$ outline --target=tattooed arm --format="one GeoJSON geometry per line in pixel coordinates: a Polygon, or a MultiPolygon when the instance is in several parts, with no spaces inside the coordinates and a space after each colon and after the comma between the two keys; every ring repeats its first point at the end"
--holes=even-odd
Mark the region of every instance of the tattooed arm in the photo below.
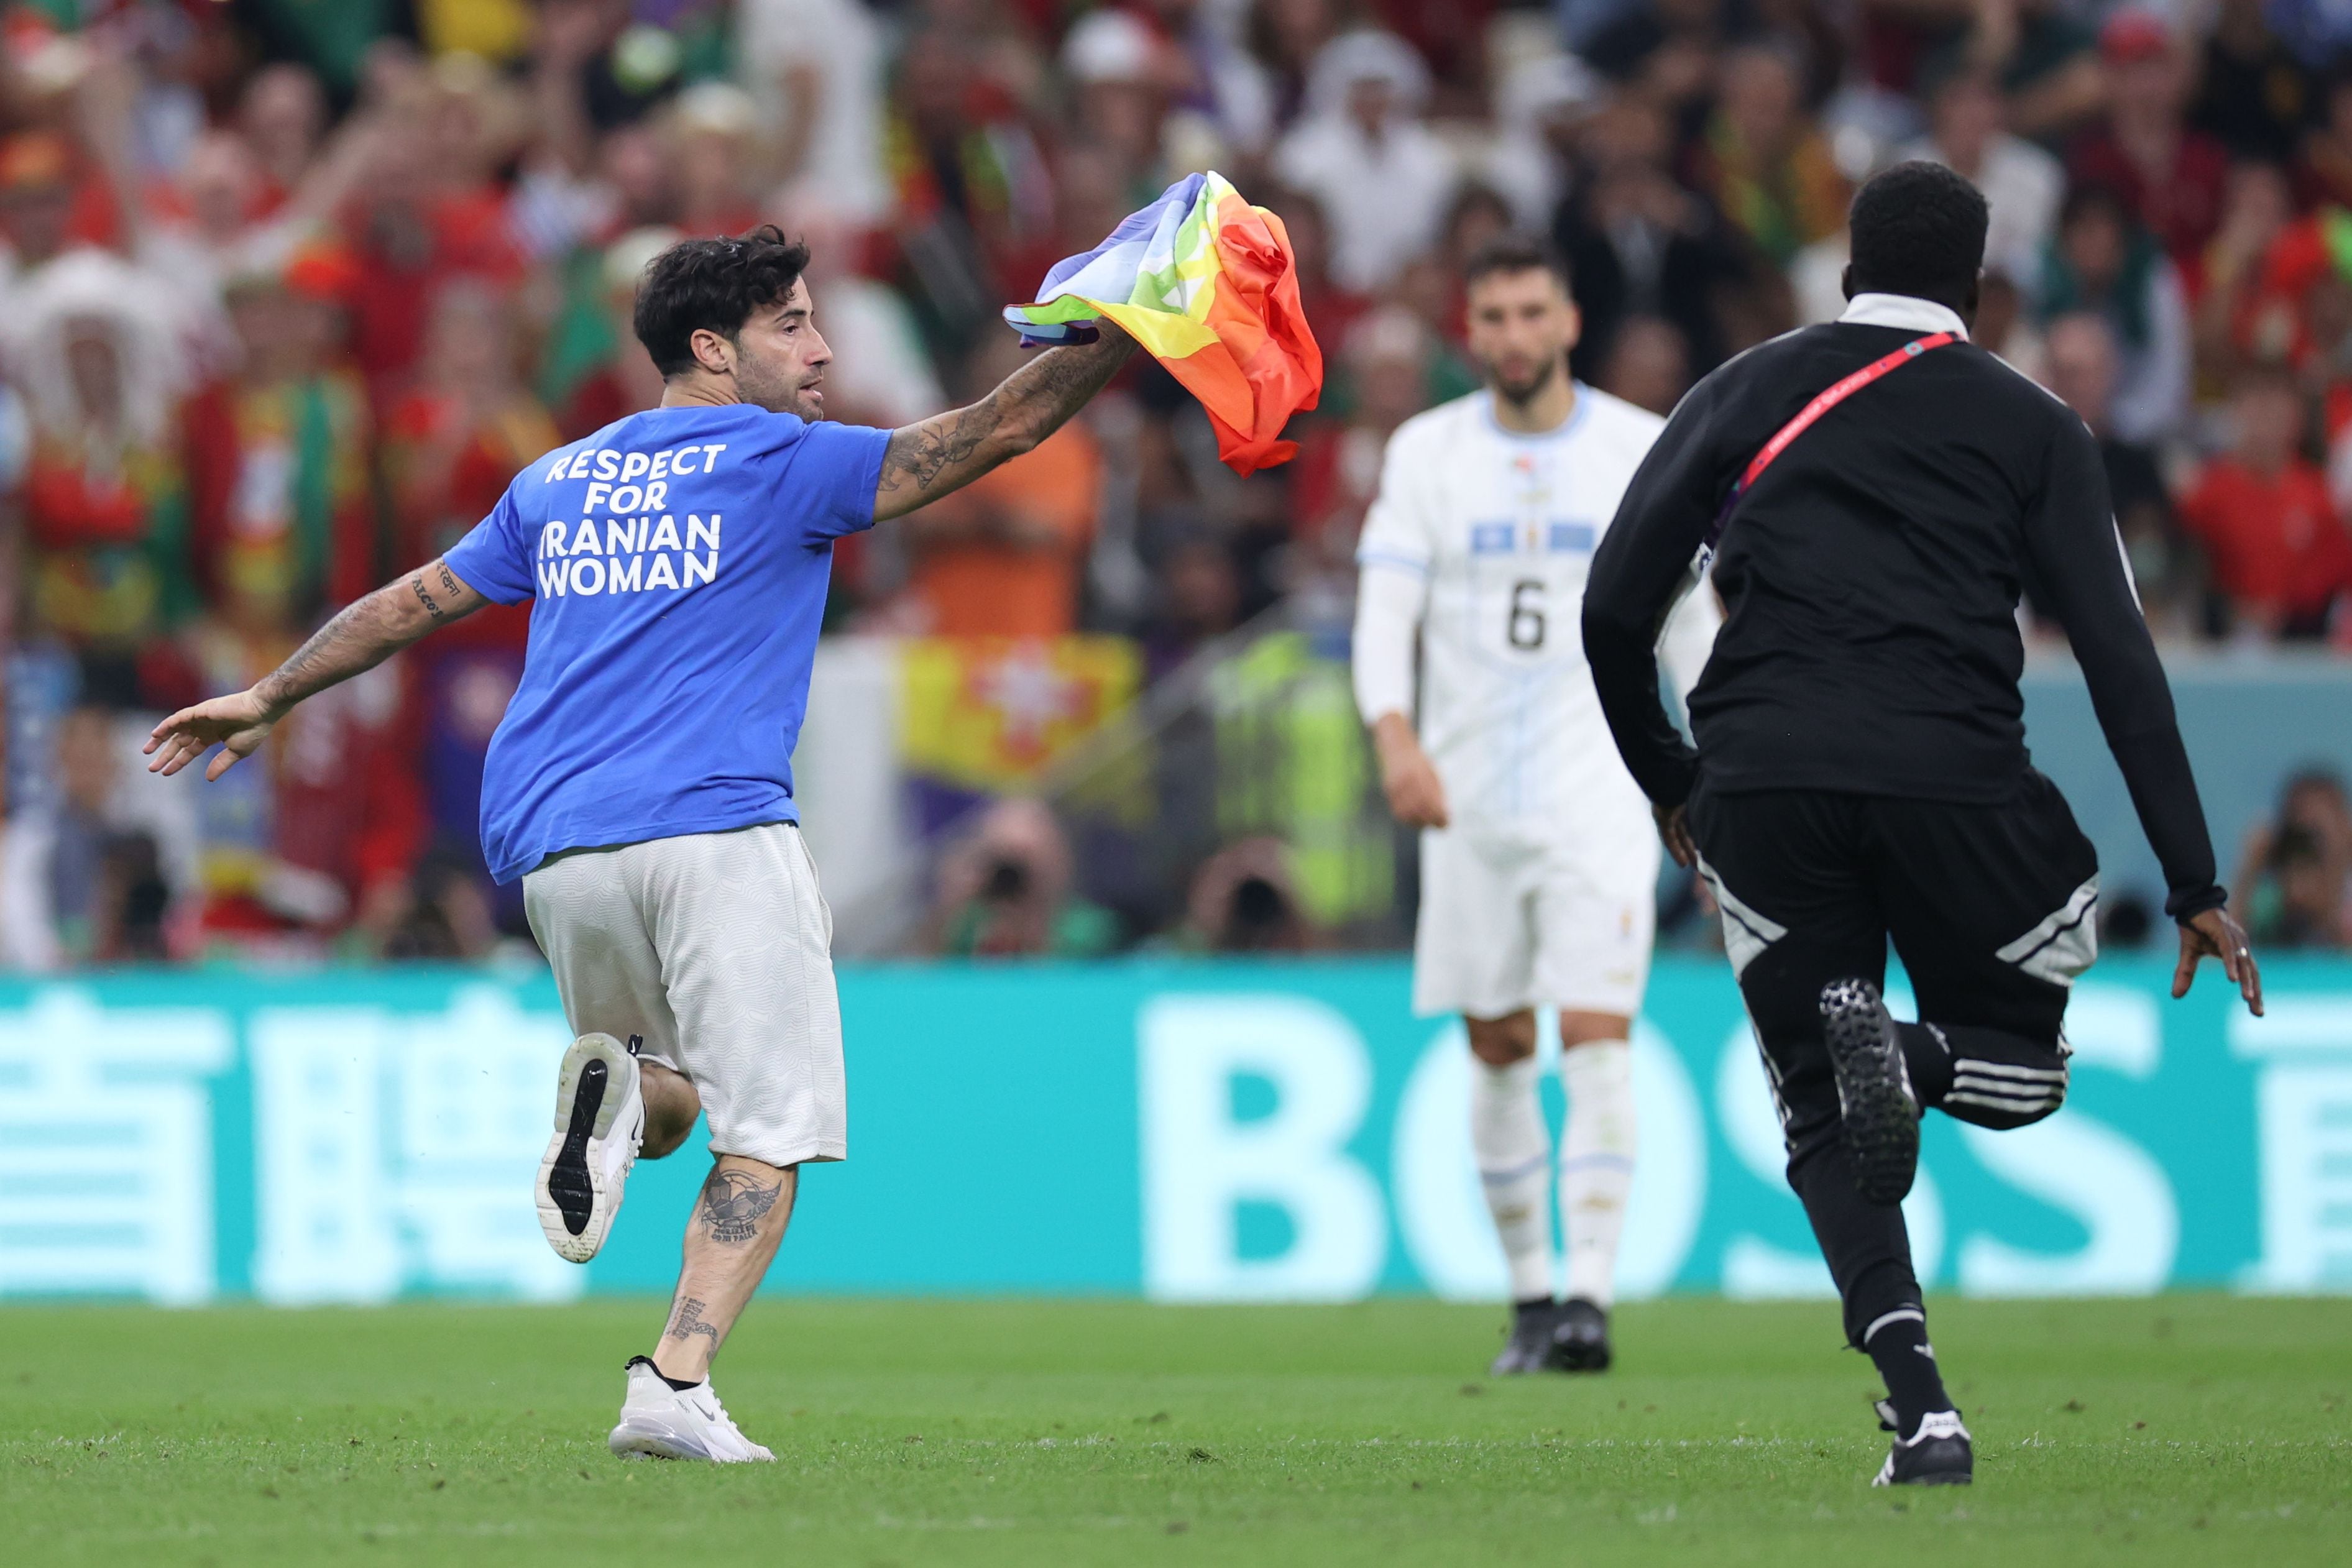
{"type": "Polygon", "coordinates": [[[445,561],[436,559],[344,608],[276,671],[245,692],[215,698],[172,715],[154,728],[144,750],[152,757],[148,770],[172,776],[215,744],[223,748],[206,768],[206,779],[216,779],[262,745],[277,721],[304,698],[373,667],[439,626],[468,615],[488,601],[452,573],[445,561]]]}
{"type": "Polygon", "coordinates": [[[902,516],[958,488],[1042,443],[1108,382],[1134,350],[1133,340],[1114,324],[1105,319],[1097,343],[1045,350],[978,402],[893,432],[885,455],[877,488],[875,515],[877,521],[902,516]]]}

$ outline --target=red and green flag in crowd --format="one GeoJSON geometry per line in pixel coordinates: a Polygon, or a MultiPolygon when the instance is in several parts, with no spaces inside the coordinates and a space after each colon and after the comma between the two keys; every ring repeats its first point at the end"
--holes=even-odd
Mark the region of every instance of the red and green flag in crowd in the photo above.
{"type": "Polygon", "coordinates": [[[1297,451],[1280,434],[1293,413],[1315,407],[1322,385],[1322,357],[1303,314],[1290,242],[1278,215],[1248,204],[1227,180],[1214,172],[1192,175],[1170,186],[1155,203],[1128,216],[1099,247],[1057,263],[1048,273],[1037,301],[1007,307],[1003,316],[1032,345],[1090,340],[1101,317],[1116,321],[1200,401],[1216,430],[1222,460],[1241,475],[1282,463],[1297,451]]]}

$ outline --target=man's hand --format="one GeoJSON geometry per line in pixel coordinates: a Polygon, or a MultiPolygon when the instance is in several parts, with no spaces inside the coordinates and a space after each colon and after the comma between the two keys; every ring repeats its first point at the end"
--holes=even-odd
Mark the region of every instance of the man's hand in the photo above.
{"type": "Polygon", "coordinates": [[[1689,870],[1696,862],[1696,851],[1688,827],[1685,807],[1680,803],[1668,808],[1653,803],[1653,813],[1662,842],[1677,866],[1689,870]]]}
{"type": "Polygon", "coordinates": [[[2179,925],[2180,954],[2171,990],[2175,999],[2187,996],[2200,959],[2210,956],[2219,959],[2228,977],[2237,985],[2242,996],[2253,1016],[2263,1016],[2263,1006],[2260,976],[2246,933],[2224,906],[2203,911],[2179,925]]]}
{"type": "Polygon", "coordinates": [[[252,690],[215,698],[175,713],[156,726],[143,749],[152,758],[148,771],[172,776],[215,744],[223,748],[206,768],[206,780],[218,780],[238,760],[254,753],[266,740],[277,718],[252,690]]]}
{"type": "Polygon", "coordinates": [[[1420,829],[1443,829],[1449,825],[1449,812],[1444,785],[1403,714],[1391,713],[1381,716],[1372,731],[1385,794],[1394,817],[1402,825],[1420,829]]]}
{"type": "Polygon", "coordinates": [[[278,668],[246,692],[213,699],[172,715],[154,728],[143,750],[152,758],[148,771],[170,777],[215,744],[223,748],[206,768],[206,779],[217,780],[240,759],[258,749],[278,720],[310,695],[372,668],[443,623],[470,614],[488,601],[437,559],[342,609],[278,668]]]}

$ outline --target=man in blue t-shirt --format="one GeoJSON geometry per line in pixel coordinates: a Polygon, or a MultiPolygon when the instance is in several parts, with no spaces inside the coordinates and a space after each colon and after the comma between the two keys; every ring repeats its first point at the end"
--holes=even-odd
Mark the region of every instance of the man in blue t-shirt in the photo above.
{"type": "Polygon", "coordinates": [[[488,753],[480,815],[485,852],[499,881],[522,880],[527,910],[578,1038],[562,1062],[552,1136],[536,1186],[542,1227],[561,1256],[583,1263],[602,1246],[635,1156],[669,1154],[707,1113],[714,1164],[689,1223],[673,1311],[653,1355],[633,1358],[614,1453],[727,1461],[772,1458],[735,1427],[709,1387],[709,1363],[774,1257],[792,1210],[800,1163],[845,1156],[845,1098],[828,914],[798,830],[790,762],[804,711],[835,539],[919,507],[1038,444],[1109,381],[1133,345],[1107,322],[1099,342],[1044,351],[979,402],[893,432],[824,423],[823,375],[831,355],[813,319],[805,249],[770,226],[739,238],[685,241],[656,258],[641,283],[634,328],[667,382],[662,403],[541,459],[517,477],[491,514],[446,555],[350,606],[253,689],[173,714],[153,730],[151,769],[173,774],[216,744],[208,779],[253,753],[294,705],[488,602],[535,601],[523,678],[488,753]]]}

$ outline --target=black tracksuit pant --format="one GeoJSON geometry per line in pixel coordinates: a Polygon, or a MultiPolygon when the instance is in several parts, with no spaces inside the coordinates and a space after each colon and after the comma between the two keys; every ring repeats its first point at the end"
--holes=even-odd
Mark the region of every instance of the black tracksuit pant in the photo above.
{"type": "Polygon", "coordinates": [[[1859,1348],[1870,1325],[1921,1301],[1900,1207],[1869,1204],[1859,1194],[1840,1132],[1840,1109],[1818,1005],[1825,983],[1858,977],[1882,986],[1889,938],[1911,979],[1922,1023],[1898,1027],[1913,1086],[1922,1104],[1990,1128],[2021,1127],[2055,1111],[2066,1090],[2066,1050],[2060,1031],[2070,983],[2095,955],[2096,857],[2055,786],[2029,769],[2004,804],[1971,805],[1809,790],[1717,794],[1702,772],[1687,809],[1705,877],[1721,905],[1727,944],[1763,1054],[1786,1136],[1790,1182],[1802,1200],[1842,1298],[1848,1339],[1859,1348]]]}

